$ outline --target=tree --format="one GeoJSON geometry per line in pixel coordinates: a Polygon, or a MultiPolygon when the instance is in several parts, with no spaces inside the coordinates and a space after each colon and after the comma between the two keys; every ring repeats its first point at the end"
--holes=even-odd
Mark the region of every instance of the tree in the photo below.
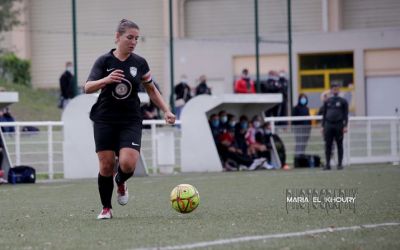
{"type": "Polygon", "coordinates": [[[20,24],[19,15],[21,11],[21,8],[15,8],[15,3],[20,2],[22,1],[20,0],[0,0],[0,33],[4,31],[8,31],[12,29],[15,26],[20,24]]]}

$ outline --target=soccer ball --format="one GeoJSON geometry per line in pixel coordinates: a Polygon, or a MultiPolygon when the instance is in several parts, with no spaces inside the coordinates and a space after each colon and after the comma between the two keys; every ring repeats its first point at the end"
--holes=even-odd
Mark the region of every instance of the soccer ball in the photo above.
{"type": "Polygon", "coordinates": [[[198,206],[200,202],[200,197],[198,192],[196,188],[193,186],[189,184],[180,184],[173,189],[170,195],[170,199],[172,207],[173,208],[178,212],[183,213],[189,213],[196,209],[198,206]]]}

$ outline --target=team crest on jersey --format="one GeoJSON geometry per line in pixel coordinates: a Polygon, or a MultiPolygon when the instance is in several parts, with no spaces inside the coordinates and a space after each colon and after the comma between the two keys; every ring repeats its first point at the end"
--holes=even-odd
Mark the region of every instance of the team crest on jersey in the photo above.
{"type": "Polygon", "coordinates": [[[132,77],[135,77],[137,74],[137,68],[135,67],[130,67],[130,75],[131,73],[132,77]]]}
{"type": "Polygon", "coordinates": [[[115,86],[112,92],[113,97],[119,100],[125,99],[129,97],[131,92],[132,92],[132,84],[127,79],[123,78],[121,82],[115,85],[115,86]]]}

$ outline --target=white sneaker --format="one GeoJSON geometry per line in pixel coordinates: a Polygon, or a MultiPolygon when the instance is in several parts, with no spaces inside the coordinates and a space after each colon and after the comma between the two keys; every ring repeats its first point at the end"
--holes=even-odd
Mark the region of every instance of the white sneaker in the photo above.
{"type": "Polygon", "coordinates": [[[252,164],[250,165],[248,169],[250,170],[254,170],[258,168],[260,166],[266,161],[266,158],[261,157],[263,158],[258,158],[253,160],[252,164]]]}
{"type": "Polygon", "coordinates": [[[98,214],[97,219],[111,219],[112,217],[112,210],[109,208],[103,208],[99,215],[98,214]]]}
{"type": "Polygon", "coordinates": [[[120,205],[125,205],[127,204],[129,200],[129,196],[128,189],[125,181],[124,183],[123,183],[119,185],[117,183],[117,200],[120,205]]]}
{"type": "Polygon", "coordinates": [[[262,164],[262,167],[268,170],[274,169],[274,166],[270,164],[266,161],[262,164]]]}

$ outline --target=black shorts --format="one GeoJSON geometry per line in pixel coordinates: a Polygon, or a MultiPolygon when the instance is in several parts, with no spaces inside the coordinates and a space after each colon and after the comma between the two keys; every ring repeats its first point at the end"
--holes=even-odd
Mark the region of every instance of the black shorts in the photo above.
{"type": "Polygon", "coordinates": [[[107,150],[111,150],[118,153],[121,148],[132,148],[140,152],[142,131],[142,120],[137,121],[126,124],[121,124],[101,123],[93,122],[94,132],[94,136],[96,148],[96,152],[107,150]]]}

